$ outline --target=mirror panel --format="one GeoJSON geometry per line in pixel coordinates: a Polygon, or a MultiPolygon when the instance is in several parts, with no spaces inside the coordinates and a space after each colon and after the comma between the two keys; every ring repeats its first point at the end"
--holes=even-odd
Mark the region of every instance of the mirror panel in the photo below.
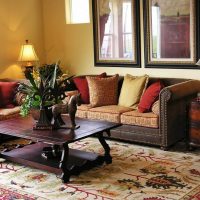
{"type": "Polygon", "coordinates": [[[197,60],[198,54],[198,47],[197,49],[198,41],[198,34],[196,25],[198,21],[198,11],[196,8],[196,0],[144,0],[144,11],[145,39],[145,59],[147,67],[160,65],[160,67],[165,66],[167,67],[172,66],[172,68],[180,68],[175,65],[187,65],[189,69],[192,65],[194,67],[197,60]]]}
{"type": "Polygon", "coordinates": [[[138,11],[139,5],[138,1],[134,0],[93,0],[93,15],[94,39],[95,65],[110,66],[127,66],[132,67],[140,64],[139,57],[139,46],[140,42],[139,35],[139,13],[138,11]]]}

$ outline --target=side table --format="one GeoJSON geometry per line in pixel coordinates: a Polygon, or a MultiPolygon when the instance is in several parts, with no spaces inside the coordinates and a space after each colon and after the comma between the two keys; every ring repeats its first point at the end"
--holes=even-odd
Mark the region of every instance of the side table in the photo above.
{"type": "Polygon", "coordinates": [[[200,97],[197,98],[191,101],[189,111],[189,145],[192,150],[192,147],[200,147],[200,97]]]}

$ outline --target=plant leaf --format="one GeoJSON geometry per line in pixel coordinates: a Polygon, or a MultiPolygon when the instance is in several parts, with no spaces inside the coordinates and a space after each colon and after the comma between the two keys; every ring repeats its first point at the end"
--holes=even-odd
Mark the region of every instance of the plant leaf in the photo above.
{"type": "Polygon", "coordinates": [[[38,90],[38,88],[33,77],[32,73],[29,71],[25,73],[25,77],[28,79],[35,90],[38,90]]]}
{"type": "Polygon", "coordinates": [[[60,63],[60,61],[58,61],[55,65],[54,71],[51,78],[50,83],[50,87],[53,89],[54,88],[57,76],[57,72],[58,66],[60,63]]]}

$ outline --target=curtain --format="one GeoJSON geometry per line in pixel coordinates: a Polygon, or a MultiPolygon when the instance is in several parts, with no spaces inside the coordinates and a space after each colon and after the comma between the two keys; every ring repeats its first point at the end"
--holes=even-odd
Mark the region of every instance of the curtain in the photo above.
{"type": "Polygon", "coordinates": [[[105,26],[109,17],[109,14],[104,14],[106,15],[100,16],[100,46],[102,46],[104,36],[105,30],[105,26]]]}
{"type": "Polygon", "coordinates": [[[109,17],[110,11],[111,11],[109,6],[110,0],[97,0],[99,4],[99,15],[100,19],[99,17],[100,33],[100,48],[102,45],[105,32],[105,26],[109,17]]]}

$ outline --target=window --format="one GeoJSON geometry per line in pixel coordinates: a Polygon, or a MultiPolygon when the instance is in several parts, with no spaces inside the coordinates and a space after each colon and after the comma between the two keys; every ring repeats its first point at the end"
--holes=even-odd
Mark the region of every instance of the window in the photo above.
{"type": "Polygon", "coordinates": [[[121,27],[122,26],[123,41],[122,46],[123,44],[123,48],[119,48],[124,50],[120,53],[122,54],[121,56],[125,58],[128,58],[133,59],[133,45],[132,36],[133,32],[132,27],[132,14],[131,16],[132,11],[132,7],[131,2],[126,1],[128,2],[123,2],[122,7],[122,13],[123,19],[121,27]]]}
{"type": "Polygon", "coordinates": [[[160,34],[160,7],[158,5],[154,5],[153,7],[152,5],[152,22],[151,20],[152,26],[152,58],[160,58],[161,56],[161,51],[160,46],[161,48],[160,39],[161,41],[160,34]]]}
{"type": "Polygon", "coordinates": [[[89,0],[65,0],[65,5],[66,19],[66,23],[69,24],[77,24],[86,23],[90,23],[89,6],[89,0]]]}

